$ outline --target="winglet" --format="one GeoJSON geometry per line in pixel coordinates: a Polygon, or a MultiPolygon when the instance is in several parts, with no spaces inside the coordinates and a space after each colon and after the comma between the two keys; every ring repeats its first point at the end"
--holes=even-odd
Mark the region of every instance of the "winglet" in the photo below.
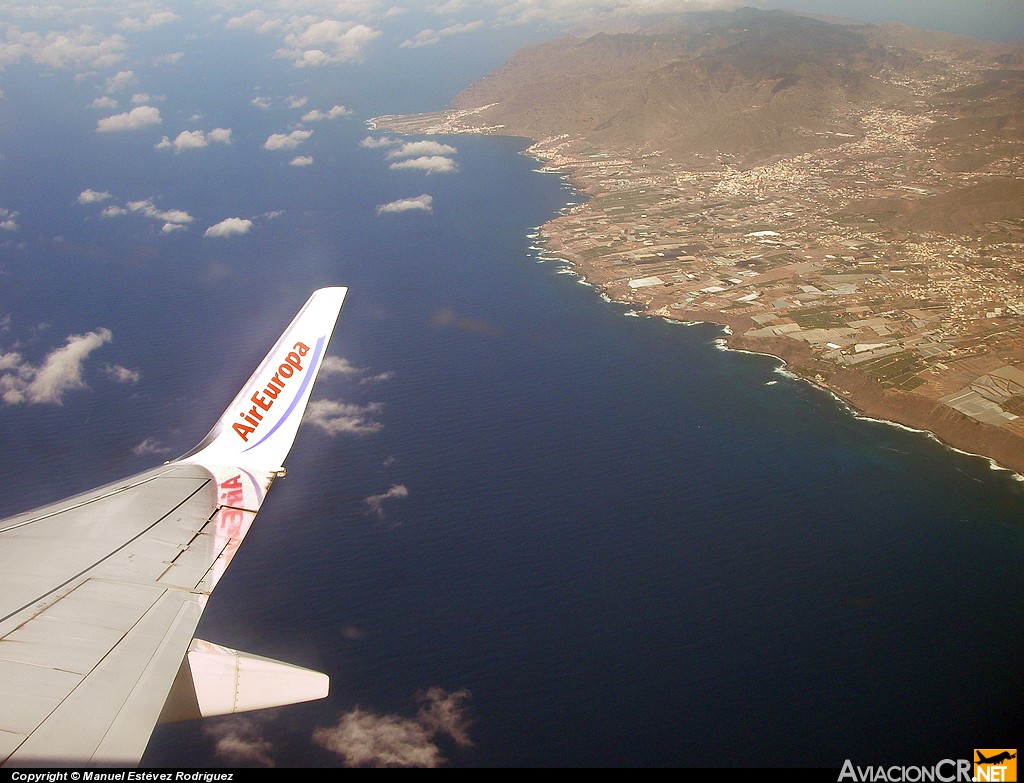
{"type": "Polygon", "coordinates": [[[347,291],[345,287],[331,287],[315,291],[203,441],[178,461],[211,465],[235,465],[272,471],[280,468],[294,440],[347,291]]]}

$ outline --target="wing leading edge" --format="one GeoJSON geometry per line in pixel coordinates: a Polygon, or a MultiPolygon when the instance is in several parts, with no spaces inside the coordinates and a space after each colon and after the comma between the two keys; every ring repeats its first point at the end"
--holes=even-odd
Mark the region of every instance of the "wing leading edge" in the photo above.
{"type": "Polygon", "coordinates": [[[203,441],[180,459],[122,481],[0,521],[0,759],[7,766],[130,765],[139,761],[157,722],[223,714],[326,697],[327,675],[196,640],[193,635],[208,599],[248,531],[293,442],[347,290],[327,287],[313,294],[203,441]]]}

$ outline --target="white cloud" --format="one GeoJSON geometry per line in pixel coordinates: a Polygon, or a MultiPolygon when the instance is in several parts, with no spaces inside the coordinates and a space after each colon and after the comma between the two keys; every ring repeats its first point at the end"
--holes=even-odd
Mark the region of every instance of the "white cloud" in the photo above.
{"type": "Polygon", "coordinates": [[[326,112],[319,110],[311,110],[301,117],[301,121],[306,122],[318,121],[332,119],[353,114],[351,110],[342,105],[335,105],[326,112]]]}
{"type": "Polygon", "coordinates": [[[253,222],[248,219],[233,217],[224,220],[216,224],[211,226],[205,231],[204,236],[209,237],[227,237],[247,233],[253,228],[253,222]]]}
{"type": "Polygon", "coordinates": [[[261,10],[251,10],[244,14],[239,16],[230,17],[225,24],[225,29],[256,29],[265,22],[268,18],[267,14],[261,10]]]}
{"type": "Polygon", "coordinates": [[[0,398],[7,404],[12,405],[24,403],[62,405],[64,392],[88,388],[82,378],[83,364],[91,353],[113,338],[110,329],[101,328],[81,335],[69,335],[65,345],[50,352],[39,366],[35,366],[26,361],[18,353],[10,353],[0,356],[0,368],[6,371],[0,376],[0,398]]]}
{"type": "Polygon", "coordinates": [[[85,189],[79,195],[77,201],[81,204],[85,204],[101,202],[110,198],[111,194],[105,191],[97,191],[90,189],[85,189]]]}
{"type": "Polygon", "coordinates": [[[162,98],[154,99],[149,93],[136,93],[131,96],[130,101],[131,103],[136,105],[149,103],[155,100],[162,100],[162,98]]]}
{"type": "Polygon", "coordinates": [[[194,131],[182,131],[172,142],[168,136],[164,136],[161,141],[154,145],[156,149],[174,149],[177,154],[185,150],[206,147],[208,144],[204,132],[200,130],[194,131]]]}
{"type": "MultiPolygon", "coordinates": [[[[324,66],[333,62],[328,54],[319,49],[311,49],[300,53],[295,60],[296,67],[315,67],[324,66]]],[[[286,53],[281,56],[287,56],[286,53]]]]}
{"type": "Polygon", "coordinates": [[[110,365],[104,365],[104,371],[108,377],[118,383],[124,384],[135,383],[141,379],[141,374],[138,370],[134,370],[118,365],[110,365]]]}
{"type": "Polygon", "coordinates": [[[438,44],[445,37],[466,33],[478,29],[483,26],[483,20],[477,20],[467,23],[454,24],[439,30],[429,29],[423,30],[410,39],[406,40],[399,44],[400,48],[414,48],[438,44]]]}
{"type": "MultiPolygon", "coordinates": [[[[22,365],[23,361],[23,356],[13,351],[8,353],[0,353],[0,370],[16,369],[22,365]]],[[[9,322],[10,318],[9,315],[5,317],[5,332],[9,330],[9,322]]]]}
{"type": "Polygon", "coordinates": [[[164,455],[170,453],[171,449],[163,445],[155,437],[147,437],[132,449],[132,453],[137,456],[156,455],[164,455]]]}
{"type": "Polygon", "coordinates": [[[432,7],[433,12],[438,15],[449,15],[457,13],[467,7],[467,0],[447,0],[446,2],[432,7]]]}
{"type": "Polygon", "coordinates": [[[336,374],[347,375],[357,375],[364,371],[355,367],[343,357],[328,356],[322,361],[320,373],[324,375],[336,374]]]}
{"type": "Polygon", "coordinates": [[[448,173],[457,171],[457,167],[454,159],[442,156],[434,155],[413,158],[394,162],[388,168],[398,170],[406,169],[411,170],[422,170],[429,174],[434,173],[448,173]]]}
{"type": "Polygon", "coordinates": [[[382,522],[384,518],[384,512],[383,505],[386,500],[401,499],[407,498],[409,493],[405,485],[399,484],[394,484],[387,491],[381,494],[372,495],[364,499],[364,501],[371,513],[375,514],[382,522]]]}
{"type": "Polygon", "coordinates": [[[611,19],[627,19],[685,11],[717,3],[699,3],[692,0],[505,0],[497,9],[497,23],[502,24],[542,24],[564,27],[593,26],[599,22],[611,19]]]}
{"type": "Polygon", "coordinates": [[[227,29],[250,29],[258,33],[267,33],[279,30],[283,27],[285,21],[270,16],[262,10],[252,10],[243,15],[229,18],[225,24],[227,29]]]}
{"type": "MultiPolygon", "coordinates": [[[[193,217],[183,210],[159,210],[150,199],[127,202],[126,206],[110,205],[103,209],[101,217],[106,218],[117,217],[129,214],[140,214],[145,217],[163,222],[162,233],[169,233],[182,230],[193,221],[193,217]]],[[[80,203],[91,203],[88,201],[82,201],[82,193],[79,197],[80,203]]],[[[92,199],[97,201],[101,199],[92,199]]]]}
{"type": "Polygon", "coordinates": [[[144,18],[128,17],[122,19],[118,24],[118,28],[131,32],[144,32],[153,30],[163,25],[181,19],[178,15],[170,11],[165,10],[163,11],[154,11],[144,18]]]}
{"type": "Polygon", "coordinates": [[[183,131],[172,141],[166,136],[154,146],[159,149],[173,149],[177,153],[187,150],[207,147],[211,143],[217,143],[230,144],[232,130],[223,128],[216,128],[205,134],[202,130],[183,131]]]}
{"type": "Polygon", "coordinates": [[[472,695],[465,688],[449,694],[440,688],[432,688],[417,697],[422,705],[415,719],[392,714],[379,715],[357,708],[339,717],[338,722],[333,727],[319,728],[313,734],[313,742],[339,755],[346,767],[437,767],[446,762],[434,740],[440,735],[447,735],[458,745],[464,747],[472,744],[468,738],[467,729],[471,723],[465,703],[472,695]]]}
{"type": "Polygon", "coordinates": [[[215,739],[215,755],[234,766],[250,766],[273,767],[274,763],[271,754],[273,750],[272,744],[263,738],[260,727],[252,717],[232,716],[223,720],[209,722],[204,724],[204,732],[215,739]]]}
{"type": "Polygon", "coordinates": [[[441,39],[437,30],[433,29],[426,29],[419,32],[412,38],[402,41],[399,45],[400,48],[414,48],[439,44],[441,39]]]}
{"type": "Polygon", "coordinates": [[[387,136],[376,138],[368,136],[360,141],[359,146],[363,148],[370,148],[368,149],[392,146],[399,143],[398,140],[387,136]]]}
{"type": "Polygon", "coordinates": [[[312,135],[312,131],[306,130],[295,130],[288,134],[283,134],[279,133],[271,134],[263,145],[264,149],[271,150],[294,149],[300,145],[312,135]]]}
{"type": "Polygon", "coordinates": [[[94,100],[91,105],[93,108],[110,109],[117,108],[119,104],[117,100],[108,96],[101,96],[94,100]]]}
{"type": "Polygon", "coordinates": [[[318,400],[309,403],[302,422],[315,427],[332,436],[341,434],[364,435],[378,433],[384,425],[372,419],[373,415],[381,412],[383,404],[374,402],[366,405],[348,404],[332,400],[318,400]]]}
{"type": "Polygon", "coordinates": [[[175,224],[187,224],[193,222],[193,217],[183,210],[160,210],[156,208],[151,199],[145,199],[136,201],[128,202],[126,206],[129,212],[140,213],[145,216],[153,219],[175,224]]]}
{"type": "Polygon", "coordinates": [[[284,38],[285,47],[276,51],[276,56],[292,60],[297,67],[326,65],[330,63],[357,62],[362,61],[364,49],[381,33],[363,24],[356,24],[329,19],[309,23],[308,18],[295,20],[292,24],[292,29],[284,38]]]}
{"type": "Polygon", "coordinates": [[[271,105],[270,99],[262,96],[257,96],[251,100],[251,104],[257,108],[263,110],[269,109],[271,105]]]}
{"type": "Polygon", "coordinates": [[[456,148],[436,141],[428,140],[420,140],[422,141],[409,142],[402,144],[400,148],[392,151],[388,153],[387,158],[392,159],[425,156],[440,156],[453,155],[457,153],[456,148]]]}
{"type": "Polygon", "coordinates": [[[19,213],[15,211],[3,208],[0,208],[0,230],[11,231],[16,231],[18,228],[17,220],[19,213]]]}
{"type": "Polygon", "coordinates": [[[134,86],[139,82],[132,70],[123,70],[108,78],[105,84],[105,91],[108,93],[118,92],[134,86]]]}
{"type": "Polygon", "coordinates": [[[63,393],[70,390],[87,388],[81,377],[83,361],[94,351],[113,338],[110,329],[101,329],[83,335],[73,335],[68,338],[65,346],[50,353],[35,373],[26,390],[26,394],[30,402],[41,403],[61,404],[63,393]]]}
{"type": "Polygon", "coordinates": [[[471,696],[471,692],[464,688],[449,693],[436,686],[417,696],[421,706],[417,714],[418,721],[433,733],[447,735],[460,747],[469,747],[473,744],[468,735],[468,730],[472,722],[469,717],[465,703],[471,696]]]}
{"type": "MultiPolygon", "coordinates": [[[[361,376],[366,372],[366,368],[359,368],[354,366],[344,358],[330,356],[325,358],[320,370],[324,377],[331,375],[361,376]]],[[[358,382],[361,386],[392,380],[396,374],[392,370],[360,378],[358,382]]]]}
{"type": "Polygon", "coordinates": [[[400,199],[384,204],[378,206],[376,211],[378,215],[385,213],[397,213],[416,210],[428,212],[432,212],[432,196],[427,194],[423,194],[414,198],[400,199]]]}
{"type": "Polygon", "coordinates": [[[50,31],[45,34],[25,31],[15,27],[8,28],[5,41],[0,42],[0,68],[27,59],[37,64],[55,68],[67,68],[83,70],[107,69],[124,59],[127,43],[120,34],[104,35],[92,26],[84,25],[75,30],[50,31]]]}
{"type": "Polygon", "coordinates": [[[151,106],[139,106],[126,113],[115,115],[99,120],[96,127],[97,132],[114,132],[136,130],[152,125],[160,124],[161,120],[159,109],[151,106]]]}
{"type": "Polygon", "coordinates": [[[360,385],[365,385],[392,380],[396,375],[392,370],[361,378],[359,382],[360,385]]]}
{"type": "Polygon", "coordinates": [[[476,20],[466,23],[459,23],[443,28],[439,31],[441,36],[446,36],[462,34],[476,30],[482,27],[484,23],[483,20],[476,20]]]}
{"type": "Polygon", "coordinates": [[[311,156],[297,156],[291,160],[289,165],[300,167],[308,166],[312,165],[314,161],[311,156]]]}
{"type": "Polygon", "coordinates": [[[363,711],[358,707],[341,717],[334,727],[317,729],[312,737],[315,743],[341,756],[346,767],[417,767],[434,768],[440,766],[443,761],[439,748],[432,742],[430,732],[415,720],[395,715],[378,715],[363,711]]]}

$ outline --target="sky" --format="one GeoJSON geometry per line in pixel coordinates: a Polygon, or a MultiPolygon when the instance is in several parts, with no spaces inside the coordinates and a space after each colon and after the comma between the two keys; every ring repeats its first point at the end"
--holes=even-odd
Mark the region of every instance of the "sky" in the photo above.
{"type": "MultiPolygon", "coordinates": [[[[221,0],[204,4],[144,2],[53,2],[41,6],[9,1],[0,5],[0,22],[3,26],[0,67],[28,61],[54,68],[70,69],[82,74],[106,74],[108,92],[131,84],[129,68],[135,58],[164,58],[169,64],[186,52],[185,41],[176,50],[172,41],[184,17],[202,16],[208,24],[242,32],[268,42],[274,59],[297,68],[317,68],[360,63],[398,49],[441,47],[461,53],[460,42],[511,30],[525,39],[635,18],[699,7],[738,5],[733,2],[694,2],[690,0],[456,0],[397,3],[386,0],[279,0],[268,2],[221,0]]],[[[873,22],[896,20],[937,29],[1015,40],[1024,38],[1024,0],[901,0],[898,4],[881,0],[759,0],[746,4],[844,16],[873,22]]],[[[111,122],[107,130],[156,123],[156,114],[140,105],[131,116],[111,122]]]]}
{"type": "MultiPolygon", "coordinates": [[[[42,206],[22,199],[17,162],[4,147],[4,125],[33,111],[25,85],[34,83],[43,94],[63,76],[89,95],[90,101],[66,107],[64,119],[85,126],[97,144],[116,139],[132,164],[160,166],[171,177],[201,150],[229,155],[242,148],[239,131],[223,121],[216,105],[197,106],[191,115],[169,105],[161,88],[196,61],[205,62],[210,84],[229,83],[233,51],[262,52],[266,74],[252,74],[252,93],[241,97],[256,110],[287,108],[294,115],[291,123],[265,135],[249,154],[281,156],[290,166],[305,169],[318,165],[308,141],[329,125],[379,113],[437,110],[462,87],[487,73],[521,45],[576,31],[626,27],[635,20],[710,4],[671,0],[456,0],[403,3],[392,0],[214,0],[210,2],[51,2],[39,5],[0,1],[0,267],[11,259],[43,220],[35,211],[42,206]],[[268,73],[280,79],[360,80],[382,85],[377,93],[354,93],[357,105],[259,89],[268,73]],[[214,30],[230,44],[226,51],[208,50],[204,30],[214,30]]],[[[71,405],[99,383],[129,387],[140,382],[141,371],[109,352],[115,335],[105,326],[75,330],[34,327],[38,333],[14,332],[5,302],[0,301],[0,408],[71,405]]],[[[430,766],[441,762],[435,737],[446,736],[457,745],[465,741],[465,692],[430,690],[419,697],[415,716],[376,715],[359,710],[340,716],[336,726],[324,729],[314,741],[361,764],[385,758],[430,766]],[[359,745],[369,733],[378,738],[376,745],[359,745]]],[[[176,201],[171,185],[162,192],[115,192],[97,184],[75,192],[74,205],[82,219],[110,231],[122,221],[146,222],[157,239],[193,234],[208,242],[230,243],[273,224],[274,211],[252,211],[203,219],[195,206],[176,201]]],[[[753,4],[883,22],[889,20],[1001,40],[1024,40],[1024,0],[900,0],[789,0],[753,4]]],[[[422,181],[407,196],[378,203],[375,214],[384,219],[434,210],[431,183],[460,169],[456,147],[436,141],[403,142],[380,134],[368,134],[363,145],[392,170],[423,175],[422,181]]],[[[327,432],[373,432],[380,428],[373,402],[363,407],[322,399],[310,405],[307,422],[327,432]]],[[[259,764],[265,749],[258,737],[247,736],[247,719],[238,719],[220,739],[241,760],[259,764]]],[[[397,482],[364,500],[369,513],[382,520],[387,508],[410,494],[405,485],[397,482]]],[[[146,438],[132,448],[136,455],[167,455],[171,450],[156,438],[146,438]]],[[[87,152],[54,146],[53,159],[74,158],[87,152]]],[[[380,374],[363,379],[370,383],[387,379],[380,374]]],[[[207,84],[203,98],[218,93],[207,84]]]]}

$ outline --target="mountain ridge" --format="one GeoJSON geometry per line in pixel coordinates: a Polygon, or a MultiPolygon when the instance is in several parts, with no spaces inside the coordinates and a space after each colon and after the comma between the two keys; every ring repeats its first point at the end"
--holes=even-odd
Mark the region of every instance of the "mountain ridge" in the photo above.
{"type": "Polygon", "coordinates": [[[564,38],[519,49],[503,67],[463,90],[451,102],[456,110],[476,109],[481,125],[503,127],[508,134],[540,139],[560,134],[578,135],[608,150],[638,154],[657,152],[677,162],[699,165],[710,156],[726,154],[745,166],[779,155],[791,155],[833,145],[859,133],[858,118],[878,105],[897,105],[918,100],[923,83],[942,80],[950,58],[991,60],[1001,51],[1007,67],[1024,66],[1019,47],[991,44],[949,34],[921,31],[901,25],[836,24],[808,16],[743,9],[732,12],[699,12],[651,24],[632,32],[564,38]]]}

